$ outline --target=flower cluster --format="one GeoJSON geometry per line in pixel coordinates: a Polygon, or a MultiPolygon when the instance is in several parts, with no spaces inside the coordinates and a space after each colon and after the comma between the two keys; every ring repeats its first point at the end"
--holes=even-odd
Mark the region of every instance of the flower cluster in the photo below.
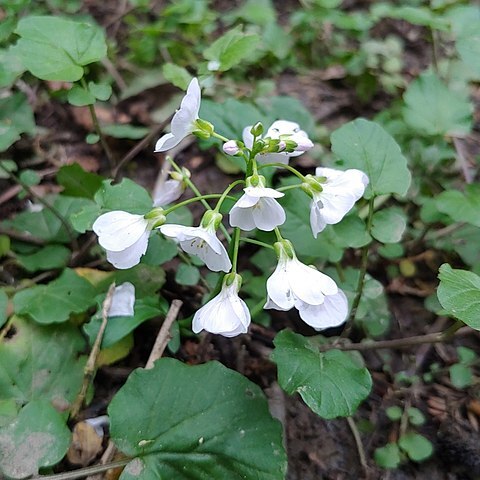
{"type": "Polygon", "coordinates": [[[126,269],[138,264],[147,250],[149,237],[153,230],[158,230],[166,237],[174,240],[184,252],[199,257],[211,271],[225,272],[219,293],[194,314],[192,329],[196,334],[202,330],[230,337],[247,332],[251,318],[246,304],[239,296],[242,279],[237,272],[237,260],[241,231],[275,231],[277,241],[273,246],[278,258],[277,268],[266,281],[267,300],[263,308],[286,311],[296,307],[301,319],[316,330],[321,330],[342,324],[348,315],[348,303],[345,295],[337,286],[334,280],[316,269],[301,262],[297,257],[292,243],[282,237],[279,227],[286,221],[286,214],[281,204],[282,190],[270,187],[259,171],[266,166],[286,168],[300,178],[301,182],[292,188],[301,188],[310,197],[310,227],[315,238],[326,226],[340,222],[362,196],[368,184],[368,178],[361,170],[351,169],[343,171],[318,166],[314,174],[303,175],[289,165],[289,158],[299,156],[313,147],[313,143],[297,123],[285,120],[276,120],[265,132],[261,123],[245,127],[241,141],[226,138],[216,132],[212,124],[199,118],[201,95],[198,79],[193,79],[171,123],[171,132],[164,135],[156,142],[155,152],[164,152],[179,144],[187,135],[194,134],[201,138],[213,137],[222,140],[225,154],[244,158],[247,173],[244,180],[233,182],[223,194],[202,196],[191,181],[189,172],[170,161],[177,171],[171,173],[171,178],[155,191],[152,211],[144,215],[115,211],[104,213],[93,223],[93,230],[98,236],[100,245],[106,250],[107,260],[117,268],[126,269]],[[193,201],[205,201],[205,197],[218,197],[215,208],[207,210],[198,226],[192,227],[167,223],[168,215],[174,209],[193,201]],[[220,209],[231,190],[243,183],[243,193],[229,210],[229,223],[233,230],[232,239],[223,225],[220,209]],[[181,196],[187,187],[191,187],[197,197],[166,208],[181,196]],[[230,256],[217,234],[221,227],[230,245],[230,256]]]}

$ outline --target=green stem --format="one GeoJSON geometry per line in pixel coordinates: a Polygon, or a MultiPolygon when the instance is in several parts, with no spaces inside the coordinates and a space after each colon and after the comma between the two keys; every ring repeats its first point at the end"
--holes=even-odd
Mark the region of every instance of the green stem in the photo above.
{"type": "Polygon", "coordinates": [[[34,192],[29,185],[24,182],[16,175],[12,172],[5,168],[1,162],[0,164],[0,168],[15,182],[28,192],[30,196],[40,203],[54,215],[60,222],[65,229],[74,250],[78,250],[78,244],[74,233],[70,225],[65,217],[52,205],[34,192]]]}
{"type": "Polygon", "coordinates": [[[231,200],[235,201],[237,200],[233,197],[228,196],[228,193],[239,184],[245,184],[245,181],[242,179],[238,180],[237,180],[229,185],[220,197],[219,201],[218,201],[214,211],[218,213],[220,210],[222,204],[225,199],[226,198],[233,199],[231,200]]]}
{"type": "Polygon", "coordinates": [[[290,185],[277,188],[276,189],[277,191],[282,192],[283,192],[295,189],[301,188],[301,184],[296,184],[294,185],[290,185]]]}
{"type": "MultiPolygon", "coordinates": [[[[166,159],[172,166],[175,170],[183,176],[185,182],[193,192],[196,196],[198,198],[203,196],[196,186],[191,180],[191,179],[185,176],[180,168],[173,159],[173,158],[167,155],[166,159]]],[[[231,238],[224,225],[221,223],[220,228],[228,242],[230,242],[231,238]]],[[[201,199],[200,201],[204,207],[208,210],[212,210],[212,209],[205,199],[201,199]]]]}
{"type": "Polygon", "coordinates": [[[278,242],[280,242],[284,240],[282,236],[278,227],[275,227],[274,231],[278,242]]]}
{"type": "MultiPolygon", "coordinates": [[[[344,329],[339,338],[344,338],[348,336],[352,328],[363,293],[364,283],[368,265],[368,255],[371,242],[364,246],[362,250],[360,272],[356,290],[356,294],[353,301],[351,312],[344,329]]],[[[371,197],[369,201],[369,207],[367,221],[367,233],[370,235],[372,227],[374,208],[374,197],[371,197]]]]}
{"type": "MultiPolygon", "coordinates": [[[[115,171],[116,163],[113,153],[110,148],[104,136],[93,104],[89,104],[88,106],[93,125],[96,132],[99,138],[108,160],[110,166],[112,177],[115,171]]],[[[82,77],[80,81],[83,88],[88,91],[88,87],[84,77],[82,77]]]]}
{"type": "MultiPolygon", "coordinates": [[[[214,199],[221,198],[223,194],[205,194],[207,195],[196,196],[192,198],[183,201],[177,204],[176,204],[169,208],[164,211],[164,214],[167,215],[176,209],[198,201],[210,199],[214,199]]],[[[233,197],[227,196],[223,198],[228,198],[233,201],[237,200],[233,197]]]]}
{"type": "Polygon", "coordinates": [[[87,476],[105,472],[110,469],[122,467],[128,464],[132,459],[128,458],[126,459],[118,460],[113,462],[101,465],[96,465],[62,473],[49,475],[39,475],[31,478],[31,480],[74,480],[82,478],[87,476]]]}
{"type": "Polygon", "coordinates": [[[258,240],[253,239],[245,237],[240,237],[240,241],[247,243],[249,243],[274,250],[275,250],[273,246],[258,240]]]}
{"type": "Polygon", "coordinates": [[[214,131],[215,132],[212,132],[211,136],[221,140],[224,142],[228,142],[229,140],[229,139],[221,135],[214,131]]]}
{"type": "Polygon", "coordinates": [[[289,171],[299,178],[302,182],[305,181],[305,176],[302,174],[297,170],[289,165],[281,163],[266,163],[268,164],[263,164],[258,167],[259,170],[264,168],[271,167],[276,167],[283,168],[289,171]]]}
{"type": "Polygon", "coordinates": [[[237,273],[237,267],[238,257],[240,238],[241,229],[237,227],[234,228],[233,239],[233,244],[232,265],[232,271],[233,273],[237,273]]]}

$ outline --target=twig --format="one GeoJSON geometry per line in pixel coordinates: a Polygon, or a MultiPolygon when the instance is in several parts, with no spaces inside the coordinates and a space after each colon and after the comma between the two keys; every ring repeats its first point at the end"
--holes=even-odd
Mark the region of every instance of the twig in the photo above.
{"type": "Polygon", "coordinates": [[[73,480],[85,477],[91,475],[104,472],[110,469],[115,468],[122,467],[128,464],[132,459],[128,458],[102,465],[96,465],[79,469],[77,470],[50,475],[39,475],[31,478],[31,480],[73,480]]]}
{"type": "Polygon", "coordinates": [[[117,183],[120,170],[131,160],[139,153],[143,150],[153,137],[157,136],[170,122],[174,114],[170,115],[165,121],[153,128],[151,132],[132,148],[118,163],[112,171],[112,176],[117,183]]]}
{"type": "Polygon", "coordinates": [[[60,222],[65,229],[74,249],[74,250],[78,249],[78,244],[72,229],[69,223],[59,211],[52,205],[36,193],[35,193],[31,187],[21,180],[18,176],[11,172],[7,169],[0,163],[0,168],[14,181],[29,193],[29,195],[40,203],[54,215],[60,222]]]}
{"type": "Polygon", "coordinates": [[[368,465],[365,452],[359,431],[354,420],[351,416],[345,417],[354,438],[360,462],[366,475],[368,472],[368,465]]]}
{"type": "Polygon", "coordinates": [[[115,283],[112,283],[108,291],[102,306],[102,322],[90,354],[85,366],[83,383],[80,391],[71,409],[71,418],[76,418],[83,404],[89,385],[93,378],[96,368],[97,359],[100,352],[102,342],[108,319],[108,313],[110,309],[115,288],[115,283]]]}
{"type": "Polygon", "coordinates": [[[445,331],[443,332],[409,337],[397,339],[376,341],[370,341],[362,343],[338,344],[323,345],[319,346],[319,351],[324,352],[329,350],[336,349],[343,351],[362,351],[384,349],[400,348],[431,343],[442,343],[454,336],[455,332],[465,325],[463,322],[458,321],[445,331]]]}
{"type": "Polygon", "coordinates": [[[172,302],[168,312],[158,334],[145,367],[145,369],[151,369],[153,366],[155,361],[161,357],[171,337],[170,333],[170,329],[172,325],[176,319],[180,309],[183,303],[181,300],[176,299],[172,301],[172,302]]]}
{"type": "Polygon", "coordinates": [[[40,246],[44,246],[46,243],[45,241],[39,238],[31,236],[31,235],[25,232],[21,232],[6,228],[0,226],[0,233],[9,237],[13,239],[40,246]]]}
{"type": "MultiPolygon", "coordinates": [[[[113,442],[110,439],[107,446],[99,462],[99,466],[104,465],[111,465],[111,462],[116,452],[116,448],[113,442]]],[[[102,480],[102,473],[105,471],[101,471],[95,472],[86,479],[88,480],[102,480]]],[[[115,467],[110,467],[113,468],[115,467]]]]}

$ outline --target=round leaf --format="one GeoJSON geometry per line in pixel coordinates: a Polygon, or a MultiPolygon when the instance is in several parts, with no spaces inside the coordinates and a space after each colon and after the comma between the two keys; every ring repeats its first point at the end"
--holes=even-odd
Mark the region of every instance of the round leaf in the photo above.
{"type": "Polygon", "coordinates": [[[0,471],[9,477],[16,479],[24,478],[38,473],[39,467],[46,467],[54,465],[62,459],[68,449],[70,441],[70,431],[66,426],[61,415],[46,400],[37,400],[30,403],[23,408],[15,421],[9,425],[0,429],[0,471]]]}
{"type": "Polygon", "coordinates": [[[411,176],[407,166],[407,160],[402,154],[400,148],[392,136],[376,123],[363,119],[358,119],[344,125],[331,134],[332,151],[343,161],[343,167],[360,169],[368,175],[370,183],[366,191],[366,196],[394,193],[404,196],[410,186],[411,176]]]}
{"type": "Polygon", "coordinates": [[[399,446],[395,443],[389,443],[383,447],[377,448],[374,453],[374,458],[377,465],[383,468],[390,469],[394,469],[398,467],[401,461],[399,446]]]}
{"type": "Polygon", "coordinates": [[[368,395],[372,386],[372,379],[367,369],[359,364],[352,354],[338,350],[330,350],[324,353],[320,352],[314,338],[306,338],[285,329],[277,335],[274,342],[276,347],[272,355],[273,360],[277,363],[279,384],[287,393],[292,394],[297,391],[309,407],[320,416],[328,419],[343,416],[351,416],[356,410],[359,405],[368,395]]]}
{"type": "Polygon", "coordinates": [[[154,480],[160,478],[171,478],[177,480],[217,480],[231,479],[272,480],[285,478],[286,459],[282,444],[280,424],[270,416],[265,398],[258,387],[239,374],[216,362],[211,362],[198,366],[187,366],[175,360],[166,358],[158,360],[152,370],[138,369],[134,371],[112,401],[109,408],[112,440],[121,451],[135,459],[127,466],[121,476],[122,480],[131,479],[154,480]]]}
{"type": "Polygon", "coordinates": [[[406,218],[404,213],[399,208],[388,208],[377,212],[373,215],[372,232],[372,236],[379,241],[385,243],[395,243],[400,241],[405,230],[406,226],[406,218]]]}
{"type": "Polygon", "coordinates": [[[430,457],[433,452],[433,447],[431,442],[427,439],[421,435],[416,433],[411,432],[404,435],[399,439],[398,443],[400,447],[408,456],[412,461],[420,462],[430,457]]]}

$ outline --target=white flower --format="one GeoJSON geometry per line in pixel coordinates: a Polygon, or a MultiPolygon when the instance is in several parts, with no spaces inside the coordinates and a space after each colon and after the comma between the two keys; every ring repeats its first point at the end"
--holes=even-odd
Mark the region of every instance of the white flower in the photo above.
{"type": "Polygon", "coordinates": [[[312,267],[307,266],[298,260],[290,242],[285,240],[274,244],[279,257],[277,266],[274,272],[267,280],[267,301],[264,307],[266,309],[289,310],[294,307],[298,309],[300,317],[309,325],[318,330],[340,325],[345,321],[348,313],[348,302],[343,292],[339,290],[334,280],[312,267]]]}
{"type": "MultiPolygon", "coordinates": [[[[301,155],[305,151],[311,149],[313,145],[306,132],[300,129],[300,127],[297,123],[284,120],[276,120],[269,128],[263,138],[281,139],[283,144],[285,140],[290,140],[296,142],[297,146],[295,151],[289,153],[285,152],[261,154],[257,156],[257,160],[261,163],[279,163],[288,164],[289,158],[301,155]]],[[[248,125],[243,131],[243,142],[248,148],[252,148],[253,144],[253,137],[249,130],[253,127],[248,125]]]]}
{"type": "Polygon", "coordinates": [[[251,319],[250,313],[244,301],[238,295],[241,283],[241,276],[236,274],[225,275],[220,293],[207,303],[199,310],[195,314],[192,323],[192,329],[194,333],[199,333],[202,329],[211,333],[218,334],[228,337],[232,337],[247,332],[251,319]]]}
{"type": "Polygon", "coordinates": [[[213,271],[220,271],[229,272],[232,266],[230,259],[225,248],[216,235],[214,223],[212,222],[206,226],[190,227],[173,224],[167,224],[163,225],[159,228],[162,234],[173,239],[187,253],[197,256],[204,261],[207,267],[213,271]]]}
{"type": "Polygon", "coordinates": [[[256,186],[249,186],[244,189],[245,194],[237,201],[230,211],[230,225],[234,227],[240,227],[242,230],[249,231],[255,228],[265,231],[271,231],[276,227],[284,223],[286,219],[285,211],[275,199],[284,196],[284,194],[273,189],[264,187],[262,181],[256,186]]]}
{"type": "Polygon", "coordinates": [[[327,180],[320,179],[319,183],[322,188],[322,191],[311,190],[313,198],[311,203],[310,222],[312,231],[315,238],[325,228],[327,224],[338,224],[353,206],[357,200],[361,198],[369,181],[367,176],[362,171],[355,169],[350,169],[345,171],[341,171],[329,168],[318,167],[315,173],[316,177],[323,177],[327,180]]]}
{"type": "Polygon", "coordinates": [[[124,211],[112,211],[99,216],[92,226],[93,230],[98,236],[100,245],[106,250],[107,260],[117,268],[122,269],[127,269],[132,267],[139,263],[141,256],[146,252],[151,228],[150,223],[143,215],[132,214],[124,211]]]}
{"type": "Polygon", "coordinates": [[[177,145],[187,136],[195,130],[195,121],[199,118],[198,115],[200,107],[201,97],[200,87],[197,79],[193,78],[188,87],[186,94],[182,100],[180,108],[175,114],[172,119],[171,126],[171,133],[164,134],[157,142],[155,148],[155,152],[161,152],[169,150],[177,145]]]}
{"type": "Polygon", "coordinates": [[[166,205],[171,203],[178,199],[182,195],[186,188],[184,180],[170,179],[161,184],[158,188],[155,189],[153,193],[154,201],[153,205],[156,207],[166,205]]]}
{"type": "Polygon", "coordinates": [[[115,287],[112,299],[110,308],[108,312],[108,317],[123,316],[134,316],[135,293],[135,289],[134,285],[129,282],[124,283],[115,287]]]}

